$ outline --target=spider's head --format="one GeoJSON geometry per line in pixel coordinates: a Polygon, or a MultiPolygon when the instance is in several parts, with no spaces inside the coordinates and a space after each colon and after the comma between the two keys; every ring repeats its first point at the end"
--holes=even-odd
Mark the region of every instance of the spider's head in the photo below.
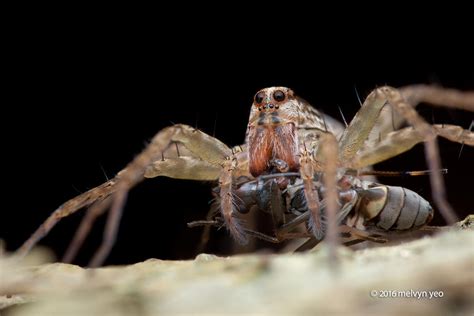
{"type": "Polygon", "coordinates": [[[290,114],[294,113],[294,108],[295,97],[293,92],[291,89],[284,87],[271,87],[269,88],[265,88],[257,92],[254,98],[251,111],[249,123],[252,125],[277,125],[286,123],[292,118],[290,114]]]}
{"type": "Polygon", "coordinates": [[[256,176],[272,170],[271,161],[280,160],[286,163],[290,171],[297,170],[299,166],[298,157],[298,142],[297,133],[298,111],[298,103],[291,89],[284,87],[271,87],[260,90],[255,96],[249,119],[247,135],[247,140],[249,147],[249,168],[252,175],[256,176]]]}

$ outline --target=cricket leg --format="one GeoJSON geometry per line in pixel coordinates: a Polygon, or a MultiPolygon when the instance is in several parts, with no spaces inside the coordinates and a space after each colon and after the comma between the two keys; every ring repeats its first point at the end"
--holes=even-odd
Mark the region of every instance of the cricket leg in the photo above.
{"type": "MultiPolygon", "coordinates": [[[[204,252],[208,243],[210,239],[210,235],[211,227],[213,227],[209,225],[205,225],[201,234],[200,242],[197,248],[196,252],[197,254],[202,253],[204,252]]],[[[208,212],[206,216],[206,221],[212,221],[212,220],[218,212],[218,208],[216,204],[213,204],[208,212]]]]}
{"type": "Polygon", "coordinates": [[[387,239],[380,237],[382,236],[372,234],[346,225],[342,225],[339,227],[339,231],[343,239],[343,243],[348,246],[364,241],[370,241],[378,243],[386,243],[387,239]]]}

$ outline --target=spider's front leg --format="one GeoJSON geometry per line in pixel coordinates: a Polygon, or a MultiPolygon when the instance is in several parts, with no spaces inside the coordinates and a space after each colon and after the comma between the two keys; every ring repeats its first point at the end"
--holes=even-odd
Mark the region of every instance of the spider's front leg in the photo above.
{"type": "MultiPolygon", "coordinates": [[[[226,158],[234,156],[232,150],[218,140],[200,131],[185,125],[175,125],[164,129],[155,135],[149,145],[138,155],[113,179],[68,201],[58,208],[17,251],[18,256],[23,256],[63,218],[89,205],[94,205],[92,214],[100,214],[110,207],[109,215],[102,244],[90,263],[91,266],[97,266],[102,264],[113,246],[124,204],[129,190],[145,177],[164,176],[183,179],[204,180],[217,180],[224,169],[226,158]]],[[[87,220],[90,225],[96,216],[87,216],[87,220]]],[[[85,229],[79,234],[84,234],[85,229]]],[[[223,174],[227,174],[227,170],[223,172],[223,174]]],[[[75,247],[79,247],[76,242],[75,247]]]]}
{"type": "Polygon", "coordinates": [[[235,217],[236,211],[236,203],[234,193],[232,192],[233,186],[233,174],[238,162],[237,157],[226,157],[222,165],[222,170],[219,178],[220,194],[219,192],[220,200],[220,209],[227,228],[235,240],[241,244],[246,244],[248,241],[247,236],[239,220],[235,217]]]}
{"type": "MultiPolygon", "coordinates": [[[[219,180],[221,200],[220,209],[227,227],[234,238],[241,243],[246,243],[246,235],[235,216],[235,206],[234,197],[232,192],[233,178],[243,173],[247,176],[246,159],[240,155],[241,151],[231,149],[217,139],[189,126],[183,125],[176,125],[168,128],[172,136],[167,138],[160,136],[161,132],[153,139],[151,144],[119,175],[121,179],[127,176],[135,177],[138,173],[147,177],[165,176],[178,179],[199,180],[219,180]],[[175,150],[172,145],[174,142],[177,146],[175,150]],[[183,152],[190,156],[182,156],[183,152]],[[239,166],[238,161],[243,161],[239,166]]],[[[96,256],[100,256],[100,249],[96,256]]]]}

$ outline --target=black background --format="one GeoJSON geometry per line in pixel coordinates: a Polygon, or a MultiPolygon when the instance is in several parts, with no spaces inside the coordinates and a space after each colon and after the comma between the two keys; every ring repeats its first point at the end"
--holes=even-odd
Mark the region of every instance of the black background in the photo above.
{"type": "MultiPolygon", "coordinates": [[[[316,36],[305,41],[276,34],[252,34],[242,40],[238,32],[210,38],[204,37],[202,32],[170,33],[162,30],[141,35],[140,30],[116,29],[85,30],[80,27],[61,32],[61,24],[49,28],[29,29],[14,40],[8,50],[7,92],[4,104],[10,110],[2,115],[3,179],[0,235],[10,251],[16,249],[54,209],[67,200],[103,182],[124,167],[157,131],[174,123],[183,123],[195,126],[231,145],[242,144],[253,94],[261,88],[274,85],[288,86],[315,106],[339,119],[338,105],[349,120],[359,108],[356,89],[362,99],[375,87],[386,84],[399,86],[416,83],[430,83],[463,89],[474,89],[474,72],[468,51],[458,47],[453,58],[446,56],[422,42],[409,46],[400,43],[400,52],[395,53],[382,43],[373,49],[368,46],[372,39],[371,33],[357,34],[358,42],[351,37],[324,43],[316,36]]],[[[107,263],[132,263],[150,258],[171,259],[193,258],[201,230],[186,228],[186,222],[204,218],[211,198],[209,183],[166,179],[151,179],[144,182],[132,191],[124,213],[117,242],[107,263]]],[[[466,147],[458,160],[460,145],[440,140],[443,167],[449,168],[449,174],[445,177],[449,200],[461,218],[472,211],[472,165],[473,149],[466,147]]],[[[80,212],[61,222],[41,243],[53,249],[59,256],[63,254],[84,212],[80,212]]],[[[421,106],[420,111],[429,122],[459,124],[468,129],[473,113],[421,106]]],[[[420,170],[426,168],[422,145],[410,152],[378,166],[378,170],[420,170]]],[[[409,187],[431,201],[428,177],[381,179],[384,183],[409,187]]],[[[84,265],[100,242],[103,224],[103,219],[97,225],[76,262],[84,265]]],[[[224,230],[212,234],[213,241],[207,251],[223,254],[230,252],[232,242],[224,230]]],[[[443,224],[440,214],[436,213],[435,224],[443,224]]]]}

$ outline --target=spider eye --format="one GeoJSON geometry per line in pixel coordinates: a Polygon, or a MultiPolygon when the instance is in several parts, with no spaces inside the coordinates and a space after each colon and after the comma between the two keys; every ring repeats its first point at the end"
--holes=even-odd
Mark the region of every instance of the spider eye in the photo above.
{"type": "Polygon", "coordinates": [[[255,98],[255,103],[257,104],[261,104],[263,101],[265,97],[265,93],[261,91],[256,94],[254,100],[255,98]]]}
{"type": "Polygon", "coordinates": [[[273,95],[274,100],[279,102],[285,100],[286,95],[285,94],[284,92],[280,90],[276,90],[273,95]]]}

